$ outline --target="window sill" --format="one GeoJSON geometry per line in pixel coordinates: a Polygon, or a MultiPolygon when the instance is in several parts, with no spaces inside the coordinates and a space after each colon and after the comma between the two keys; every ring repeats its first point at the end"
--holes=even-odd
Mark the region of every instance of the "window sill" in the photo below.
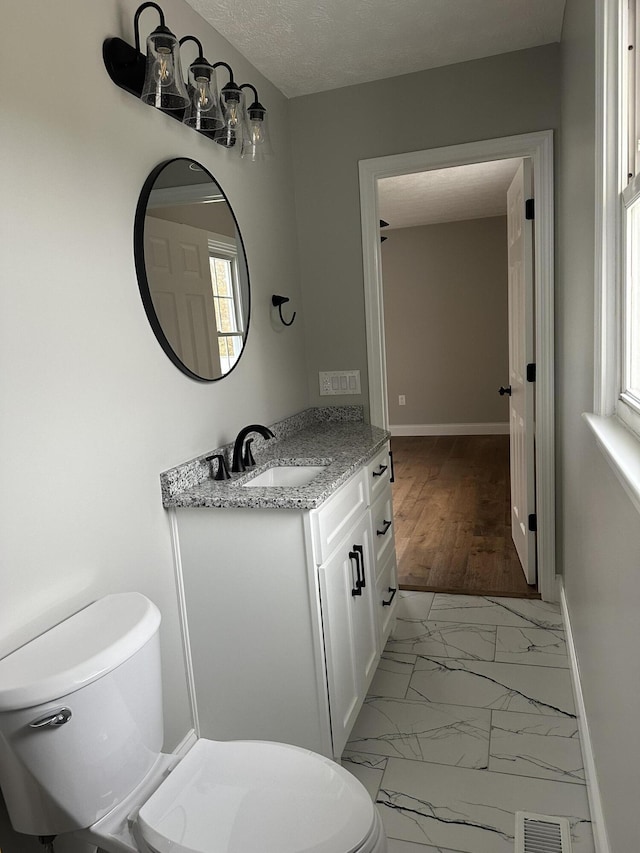
{"type": "Polygon", "coordinates": [[[615,416],[605,417],[584,412],[583,417],[595,435],[598,446],[637,510],[640,512],[640,439],[633,433],[615,416]]]}

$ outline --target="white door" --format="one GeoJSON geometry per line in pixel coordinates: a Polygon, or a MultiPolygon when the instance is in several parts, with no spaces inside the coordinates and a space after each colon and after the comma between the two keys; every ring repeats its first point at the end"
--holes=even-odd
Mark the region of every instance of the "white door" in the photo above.
{"type": "Polygon", "coordinates": [[[509,330],[509,390],[511,501],[512,537],[528,584],[536,584],[536,554],[535,525],[529,522],[535,518],[534,399],[534,382],[527,375],[527,365],[534,365],[533,221],[525,217],[525,204],[532,194],[532,172],[530,163],[526,158],[521,164],[507,194],[509,330]]]}
{"type": "Polygon", "coordinates": [[[148,280],[154,308],[166,337],[174,351],[186,366],[200,376],[212,379],[221,376],[220,361],[209,259],[208,238],[206,231],[175,222],[147,216],[145,220],[144,239],[145,261],[148,280]]]}

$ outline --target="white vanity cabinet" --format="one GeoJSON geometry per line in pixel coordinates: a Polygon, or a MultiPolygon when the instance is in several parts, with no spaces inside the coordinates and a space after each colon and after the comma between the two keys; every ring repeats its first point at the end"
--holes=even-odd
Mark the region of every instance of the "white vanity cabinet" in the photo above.
{"type": "Polygon", "coordinates": [[[395,587],[395,554],[391,527],[383,537],[376,533],[379,512],[389,518],[390,486],[385,472],[372,478],[372,463],[360,469],[316,510],[240,508],[181,508],[171,510],[178,575],[183,594],[188,658],[200,735],[212,739],[263,739],[293,743],[339,759],[368,689],[393,620],[395,601],[383,606],[391,597],[388,587],[395,587]]]}

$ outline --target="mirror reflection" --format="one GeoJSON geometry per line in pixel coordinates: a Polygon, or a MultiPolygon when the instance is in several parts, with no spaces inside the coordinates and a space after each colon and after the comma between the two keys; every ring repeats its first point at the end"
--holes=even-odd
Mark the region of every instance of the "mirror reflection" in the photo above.
{"type": "Polygon", "coordinates": [[[152,172],[144,186],[136,213],[135,242],[136,265],[141,294],[151,326],[169,358],[184,372],[193,378],[208,381],[220,379],[232,370],[241,356],[248,332],[250,300],[248,271],[243,243],[233,211],[221,188],[203,166],[191,160],[180,158],[161,165],[152,172]]]}

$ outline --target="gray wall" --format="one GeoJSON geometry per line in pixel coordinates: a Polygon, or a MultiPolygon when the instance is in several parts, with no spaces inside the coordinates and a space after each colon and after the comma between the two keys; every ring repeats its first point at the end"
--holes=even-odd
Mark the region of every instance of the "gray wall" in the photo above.
{"type": "Polygon", "coordinates": [[[569,608],[612,853],[625,853],[638,848],[639,826],[640,763],[638,759],[638,708],[640,704],[640,578],[640,524],[636,511],[598,449],[580,413],[593,409],[594,268],[593,259],[594,210],[594,0],[567,0],[562,42],[562,132],[558,140],[557,198],[558,231],[557,254],[557,306],[558,506],[560,525],[559,550],[569,608]]]}
{"type": "MultiPolygon", "coordinates": [[[[209,58],[231,63],[238,80],[252,80],[270,111],[276,158],[262,169],[252,169],[214,144],[133,98],[111,82],[102,63],[103,38],[118,34],[133,43],[133,16],[139,0],[63,0],[59,3],[10,3],[4,9],[4,25],[11,34],[0,57],[3,84],[2,111],[0,301],[0,436],[1,506],[0,655],[92,600],[107,592],[140,589],[158,604],[163,616],[161,631],[165,693],[166,747],[171,750],[191,726],[180,634],[168,517],[161,504],[159,472],[229,441],[246,423],[269,423],[305,408],[308,403],[302,323],[287,329],[271,324],[270,294],[285,293],[298,303],[298,274],[286,99],[181,0],[164,0],[167,23],[177,34],[197,33],[209,58]],[[155,340],[141,303],[133,263],[133,218],[139,193],[148,174],[160,161],[178,156],[193,157],[209,169],[224,188],[242,225],[252,282],[252,318],[246,353],[230,377],[211,385],[192,381],[174,367],[155,340]]],[[[0,848],[16,853],[21,844],[0,821],[0,848]]],[[[158,23],[151,10],[140,19],[143,36],[158,23]]]]}
{"type": "MultiPolygon", "coordinates": [[[[364,389],[367,371],[358,172],[358,160],[466,142],[554,128],[559,126],[559,45],[556,44],[298,98],[290,101],[295,173],[297,216],[310,396],[313,403],[332,401],[331,397],[318,398],[318,370],[361,369],[364,389]],[[398,127],[392,122],[395,115],[403,117],[398,127]]],[[[339,397],[338,402],[367,402],[365,392],[361,398],[339,397]]]]}
{"type": "Polygon", "coordinates": [[[508,423],[508,401],[497,394],[498,386],[508,383],[508,293],[506,216],[397,229],[385,229],[386,240],[382,245],[386,354],[390,424],[397,425],[508,423]],[[406,394],[406,406],[398,406],[399,394],[406,394]]]}

